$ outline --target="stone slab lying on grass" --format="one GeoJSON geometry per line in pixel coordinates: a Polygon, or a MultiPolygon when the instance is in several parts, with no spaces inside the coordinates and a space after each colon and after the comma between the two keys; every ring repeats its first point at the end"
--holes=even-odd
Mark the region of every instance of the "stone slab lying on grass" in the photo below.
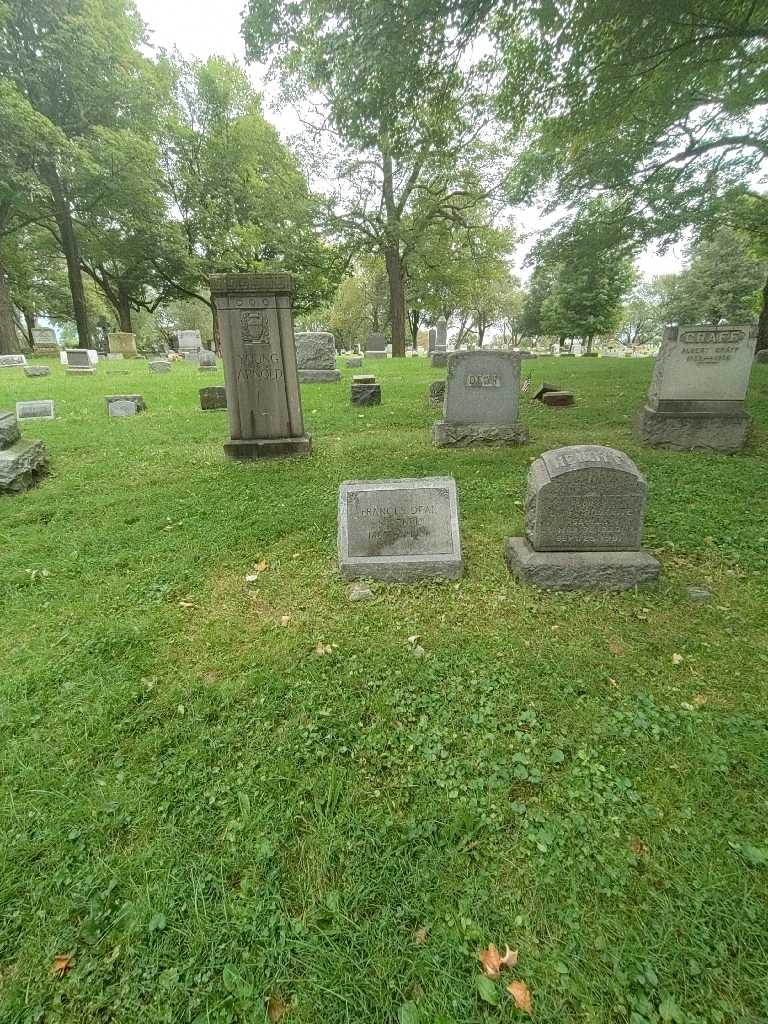
{"type": "Polygon", "coordinates": [[[24,372],[27,377],[31,378],[49,376],[51,373],[51,367],[44,365],[29,365],[24,367],[24,372]]]}
{"type": "Polygon", "coordinates": [[[351,388],[351,401],[352,405],[361,406],[372,406],[381,404],[381,387],[380,383],[358,384],[352,383],[351,388]]]}
{"type": "Polygon", "coordinates": [[[545,406],[554,407],[569,407],[574,405],[574,396],[572,392],[568,391],[547,391],[541,397],[541,401],[545,406]]]}
{"type": "Polygon", "coordinates": [[[20,436],[17,419],[14,413],[9,411],[0,411],[0,450],[7,448],[15,442],[20,436]]]}
{"type": "Polygon", "coordinates": [[[51,420],[55,419],[55,409],[53,400],[33,400],[31,401],[22,401],[16,403],[16,415],[17,421],[30,419],[37,420],[41,419],[46,420],[51,420]]]}
{"type": "Polygon", "coordinates": [[[163,359],[153,359],[148,364],[148,368],[150,372],[159,374],[171,372],[171,365],[170,361],[163,359]]]}
{"type": "Polygon", "coordinates": [[[339,487],[337,544],[340,572],[345,580],[372,578],[396,582],[406,582],[431,578],[454,579],[463,575],[457,491],[453,477],[426,477],[407,479],[357,480],[346,481],[339,487]]]}
{"type": "Polygon", "coordinates": [[[199,393],[201,409],[205,411],[214,410],[227,410],[226,390],[224,386],[219,387],[211,387],[200,389],[199,393]]]}
{"type": "Polygon", "coordinates": [[[28,489],[40,480],[48,470],[48,453],[42,441],[23,438],[19,438],[0,453],[0,493],[20,493],[28,489]]]}
{"type": "Polygon", "coordinates": [[[146,404],[142,396],[137,394],[125,394],[119,395],[104,396],[109,417],[122,417],[135,415],[146,410],[146,404]]]}

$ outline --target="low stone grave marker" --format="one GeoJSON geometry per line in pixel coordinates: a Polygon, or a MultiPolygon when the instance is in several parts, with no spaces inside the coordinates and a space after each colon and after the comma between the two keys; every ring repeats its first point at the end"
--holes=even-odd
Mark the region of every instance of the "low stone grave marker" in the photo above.
{"type": "Polygon", "coordinates": [[[107,335],[108,341],[109,352],[113,354],[121,354],[127,359],[132,359],[137,358],[138,354],[136,342],[136,335],[129,332],[114,332],[107,335]]]}
{"type": "Polygon", "coordinates": [[[26,357],[22,354],[2,354],[0,357],[0,368],[4,368],[27,367],[27,362],[26,357]]]}
{"type": "Polygon", "coordinates": [[[756,353],[755,358],[755,363],[768,363],[768,349],[764,349],[756,353]]]}
{"type": "Polygon", "coordinates": [[[574,405],[574,396],[572,392],[568,391],[547,391],[541,397],[541,401],[545,406],[554,407],[569,407],[574,405]]]}
{"type": "Polygon", "coordinates": [[[122,417],[135,415],[146,410],[146,406],[143,396],[135,394],[127,394],[125,395],[117,395],[105,396],[108,414],[111,417],[122,417]]]}
{"type": "Polygon", "coordinates": [[[106,354],[106,359],[109,361],[121,361],[124,359],[124,355],[121,353],[117,353],[110,352],[106,354]]]}
{"type": "Polygon", "coordinates": [[[205,348],[201,348],[198,355],[199,371],[204,372],[215,372],[217,369],[217,362],[215,354],[211,351],[205,348]]]}
{"type": "Polygon", "coordinates": [[[457,491],[453,477],[425,477],[423,478],[344,481],[339,488],[337,545],[340,571],[345,580],[372,578],[396,582],[406,582],[429,578],[457,579],[463,574],[457,491]]]}
{"type": "Polygon", "coordinates": [[[202,337],[199,330],[193,329],[177,332],[178,351],[186,360],[196,362],[198,361],[199,354],[202,349],[202,337]]]}
{"type": "Polygon", "coordinates": [[[51,420],[55,419],[55,409],[53,400],[32,400],[30,401],[20,401],[16,403],[16,415],[17,421],[32,419],[38,419],[51,420]]]}
{"type": "Polygon", "coordinates": [[[428,388],[428,399],[432,407],[441,408],[443,407],[446,389],[446,380],[433,381],[428,388]]]}
{"type": "Polygon", "coordinates": [[[23,368],[25,375],[30,378],[49,376],[51,373],[51,368],[46,365],[28,365],[23,368]]]}
{"type": "Polygon", "coordinates": [[[226,390],[224,386],[201,388],[199,392],[201,410],[205,411],[214,410],[227,410],[226,390]]]}
{"type": "Polygon", "coordinates": [[[519,356],[511,352],[474,351],[453,353],[449,356],[443,419],[433,425],[433,444],[439,447],[502,446],[516,446],[528,442],[528,428],[518,420],[521,364],[519,356]]]}
{"type": "Polygon", "coordinates": [[[0,494],[15,494],[25,491],[38,482],[48,470],[48,453],[42,441],[23,438],[20,433],[16,416],[8,411],[0,411],[0,494]]]}
{"type": "Polygon", "coordinates": [[[298,375],[300,383],[311,382],[338,382],[341,378],[341,373],[336,367],[336,348],[334,336],[327,332],[300,332],[295,335],[298,375]]]}
{"type": "Polygon", "coordinates": [[[381,333],[376,332],[368,334],[365,358],[387,358],[387,345],[385,336],[381,333]]]}
{"type": "Polygon", "coordinates": [[[67,375],[77,376],[82,375],[91,375],[96,373],[88,350],[78,348],[73,349],[65,349],[62,354],[65,360],[67,375]]]}
{"type": "Polygon", "coordinates": [[[170,361],[163,359],[154,359],[148,363],[148,368],[150,372],[158,374],[169,373],[171,370],[171,365],[170,361]]]}
{"type": "Polygon", "coordinates": [[[546,589],[571,590],[579,589],[620,590],[655,581],[661,569],[657,560],[641,549],[647,490],[647,483],[626,453],[605,446],[578,445],[547,451],[533,463],[529,472],[525,512],[526,537],[509,537],[506,543],[507,564],[513,574],[524,581],[546,589]]]}
{"type": "Polygon", "coordinates": [[[356,375],[353,379],[351,387],[351,401],[352,405],[361,406],[372,406],[381,404],[381,385],[376,381],[374,377],[361,382],[356,375]]]}
{"type": "Polygon", "coordinates": [[[638,415],[635,425],[636,435],[648,446],[676,450],[718,451],[728,453],[739,451],[745,445],[751,426],[751,419],[745,411],[745,402],[756,341],[756,329],[750,325],[729,325],[707,326],[667,326],[655,365],[646,403],[638,415]]]}
{"type": "Polygon", "coordinates": [[[358,356],[359,357],[351,357],[346,360],[346,368],[361,368],[363,365],[363,358],[358,356]]]}

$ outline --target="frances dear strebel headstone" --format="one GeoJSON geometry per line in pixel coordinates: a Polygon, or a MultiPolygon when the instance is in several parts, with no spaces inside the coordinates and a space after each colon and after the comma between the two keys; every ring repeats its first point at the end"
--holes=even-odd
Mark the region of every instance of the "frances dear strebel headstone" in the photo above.
{"type": "Polygon", "coordinates": [[[544,588],[563,590],[587,589],[620,590],[655,580],[659,572],[659,562],[641,549],[647,490],[646,482],[633,462],[625,453],[605,446],[578,445],[547,451],[533,463],[529,473],[525,512],[526,536],[508,538],[506,548],[507,562],[511,572],[522,580],[544,588]]]}
{"type": "Polygon", "coordinates": [[[718,451],[728,453],[739,451],[746,442],[752,422],[744,409],[756,338],[755,328],[749,326],[719,325],[715,326],[683,326],[666,328],[661,348],[656,361],[646,404],[640,411],[635,426],[638,437],[648,446],[676,450],[718,451]]]}
{"type": "Polygon", "coordinates": [[[456,485],[452,477],[345,481],[339,488],[338,520],[338,556],[341,575],[346,580],[368,577],[388,581],[405,582],[429,578],[453,579],[462,576],[463,570],[456,485]]]}
{"type": "Polygon", "coordinates": [[[294,288],[292,275],[286,273],[213,274],[210,279],[211,293],[219,319],[231,439],[224,447],[228,458],[244,460],[310,454],[311,438],[305,433],[299,385],[291,305],[294,288]]]}

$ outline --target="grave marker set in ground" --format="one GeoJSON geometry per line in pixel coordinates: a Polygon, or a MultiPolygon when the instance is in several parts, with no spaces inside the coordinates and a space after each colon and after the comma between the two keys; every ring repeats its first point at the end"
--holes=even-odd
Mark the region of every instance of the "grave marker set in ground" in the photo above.
{"type": "Polygon", "coordinates": [[[33,349],[33,355],[43,357],[58,356],[60,348],[57,342],[55,331],[51,328],[37,327],[31,330],[33,349]]]}
{"type": "Polygon", "coordinates": [[[450,477],[426,477],[414,479],[394,479],[363,481],[346,481],[339,487],[337,547],[341,575],[346,580],[369,578],[397,582],[407,582],[430,578],[457,579],[464,573],[459,526],[458,500],[455,481],[450,477]]]}
{"type": "Polygon", "coordinates": [[[202,350],[202,338],[199,330],[185,330],[177,332],[177,338],[178,350],[185,360],[194,362],[198,361],[200,351],[202,350]]]}
{"type": "Polygon", "coordinates": [[[85,349],[76,348],[74,349],[65,349],[62,355],[65,361],[66,370],[65,371],[67,375],[76,376],[85,376],[95,374],[95,369],[89,351],[85,349]]]}
{"type": "Polygon", "coordinates": [[[153,359],[148,362],[148,368],[151,373],[161,374],[171,372],[172,367],[170,361],[166,359],[153,359]]]}
{"type": "Polygon", "coordinates": [[[127,332],[114,332],[107,335],[108,341],[109,352],[113,354],[120,354],[127,359],[137,358],[138,354],[135,334],[127,332]]]}
{"type": "Polygon", "coordinates": [[[338,382],[341,378],[341,373],[336,367],[336,348],[334,336],[327,332],[300,332],[295,335],[298,378],[300,383],[319,382],[338,382]]]}
{"type": "Polygon", "coordinates": [[[226,389],[222,386],[205,388],[200,389],[199,393],[201,409],[205,411],[214,410],[227,410],[226,389]]]}
{"type": "Polygon", "coordinates": [[[142,396],[137,394],[125,394],[123,395],[117,395],[105,396],[105,400],[107,407],[108,416],[115,418],[134,416],[146,410],[146,404],[142,396]]]}
{"type": "Polygon", "coordinates": [[[447,321],[443,315],[436,321],[434,344],[431,357],[431,365],[435,368],[444,368],[447,364],[447,321]]]}
{"type": "Polygon", "coordinates": [[[38,419],[51,420],[55,419],[55,408],[53,400],[32,400],[30,401],[20,401],[16,403],[16,415],[17,421],[29,419],[38,419]]]}
{"type": "Polygon", "coordinates": [[[23,438],[20,433],[16,416],[8,411],[0,411],[0,494],[16,494],[27,490],[41,479],[48,469],[48,453],[42,441],[23,438]]]}
{"type": "Polygon", "coordinates": [[[291,305],[294,288],[292,275],[285,273],[212,274],[210,281],[211,293],[219,319],[231,439],[224,447],[226,456],[235,460],[310,454],[311,438],[305,433],[298,377],[291,305]]]}
{"type": "Polygon", "coordinates": [[[433,443],[439,447],[502,446],[516,446],[528,442],[528,428],[518,420],[521,363],[519,355],[509,352],[474,351],[453,353],[449,356],[443,419],[433,425],[433,443]]]}
{"type": "Polygon", "coordinates": [[[666,327],[661,348],[656,361],[646,404],[639,413],[635,426],[637,435],[647,446],[677,450],[717,451],[731,453],[741,450],[746,442],[752,422],[744,409],[757,332],[754,327],[729,325],[666,327]]]}
{"type": "Polygon", "coordinates": [[[212,372],[217,370],[217,362],[215,354],[211,351],[205,348],[201,348],[198,355],[199,372],[212,372]]]}
{"type": "Polygon", "coordinates": [[[28,365],[23,367],[24,373],[29,378],[49,376],[51,373],[50,367],[43,365],[38,366],[34,365],[28,365]]]}
{"type": "Polygon", "coordinates": [[[0,357],[0,368],[8,368],[25,367],[27,363],[26,357],[22,354],[2,354],[0,357]]]}
{"type": "Polygon", "coordinates": [[[351,401],[352,405],[363,406],[381,405],[381,385],[376,380],[375,375],[354,375],[352,379],[351,390],[351,401]]]}
{"type": "Polygon", "coordinates": [[[381,333],[374,332],[368,335],[365,356],[367,358],[387,358],[387,345],[385,336],[381,333]]]}

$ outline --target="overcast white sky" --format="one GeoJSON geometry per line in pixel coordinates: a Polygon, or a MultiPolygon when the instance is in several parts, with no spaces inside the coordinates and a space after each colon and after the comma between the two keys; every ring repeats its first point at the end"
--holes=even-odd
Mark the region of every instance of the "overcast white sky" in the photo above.
{"type": "MultiPolygon", "coordinates": [[[[139,12],[149,27],[151,43],[156,47],[168,49],[177,48],[184,56],[203,58],[216,54],[244,61],[245,56],[243,43],[240,33],[241,16],[246,0],[135,0],[139,12]]],[[[682,256],[681,247],[677,246],[661,258],[650,250],[639,260],[640,270],[647,276],[679,270],[682,256]]],[[[285,139],[298,131],[298,123],[292,111],[274,111],[266,102],[265,113],[285,139]]],[[[540,216],[534,209],[517,218],[519,229],[525,233],[535,231],[540,216]]],[[[263,89],[263,83],[259,68],[250,68],[249,72],[254,84],[263,89]]]]}

